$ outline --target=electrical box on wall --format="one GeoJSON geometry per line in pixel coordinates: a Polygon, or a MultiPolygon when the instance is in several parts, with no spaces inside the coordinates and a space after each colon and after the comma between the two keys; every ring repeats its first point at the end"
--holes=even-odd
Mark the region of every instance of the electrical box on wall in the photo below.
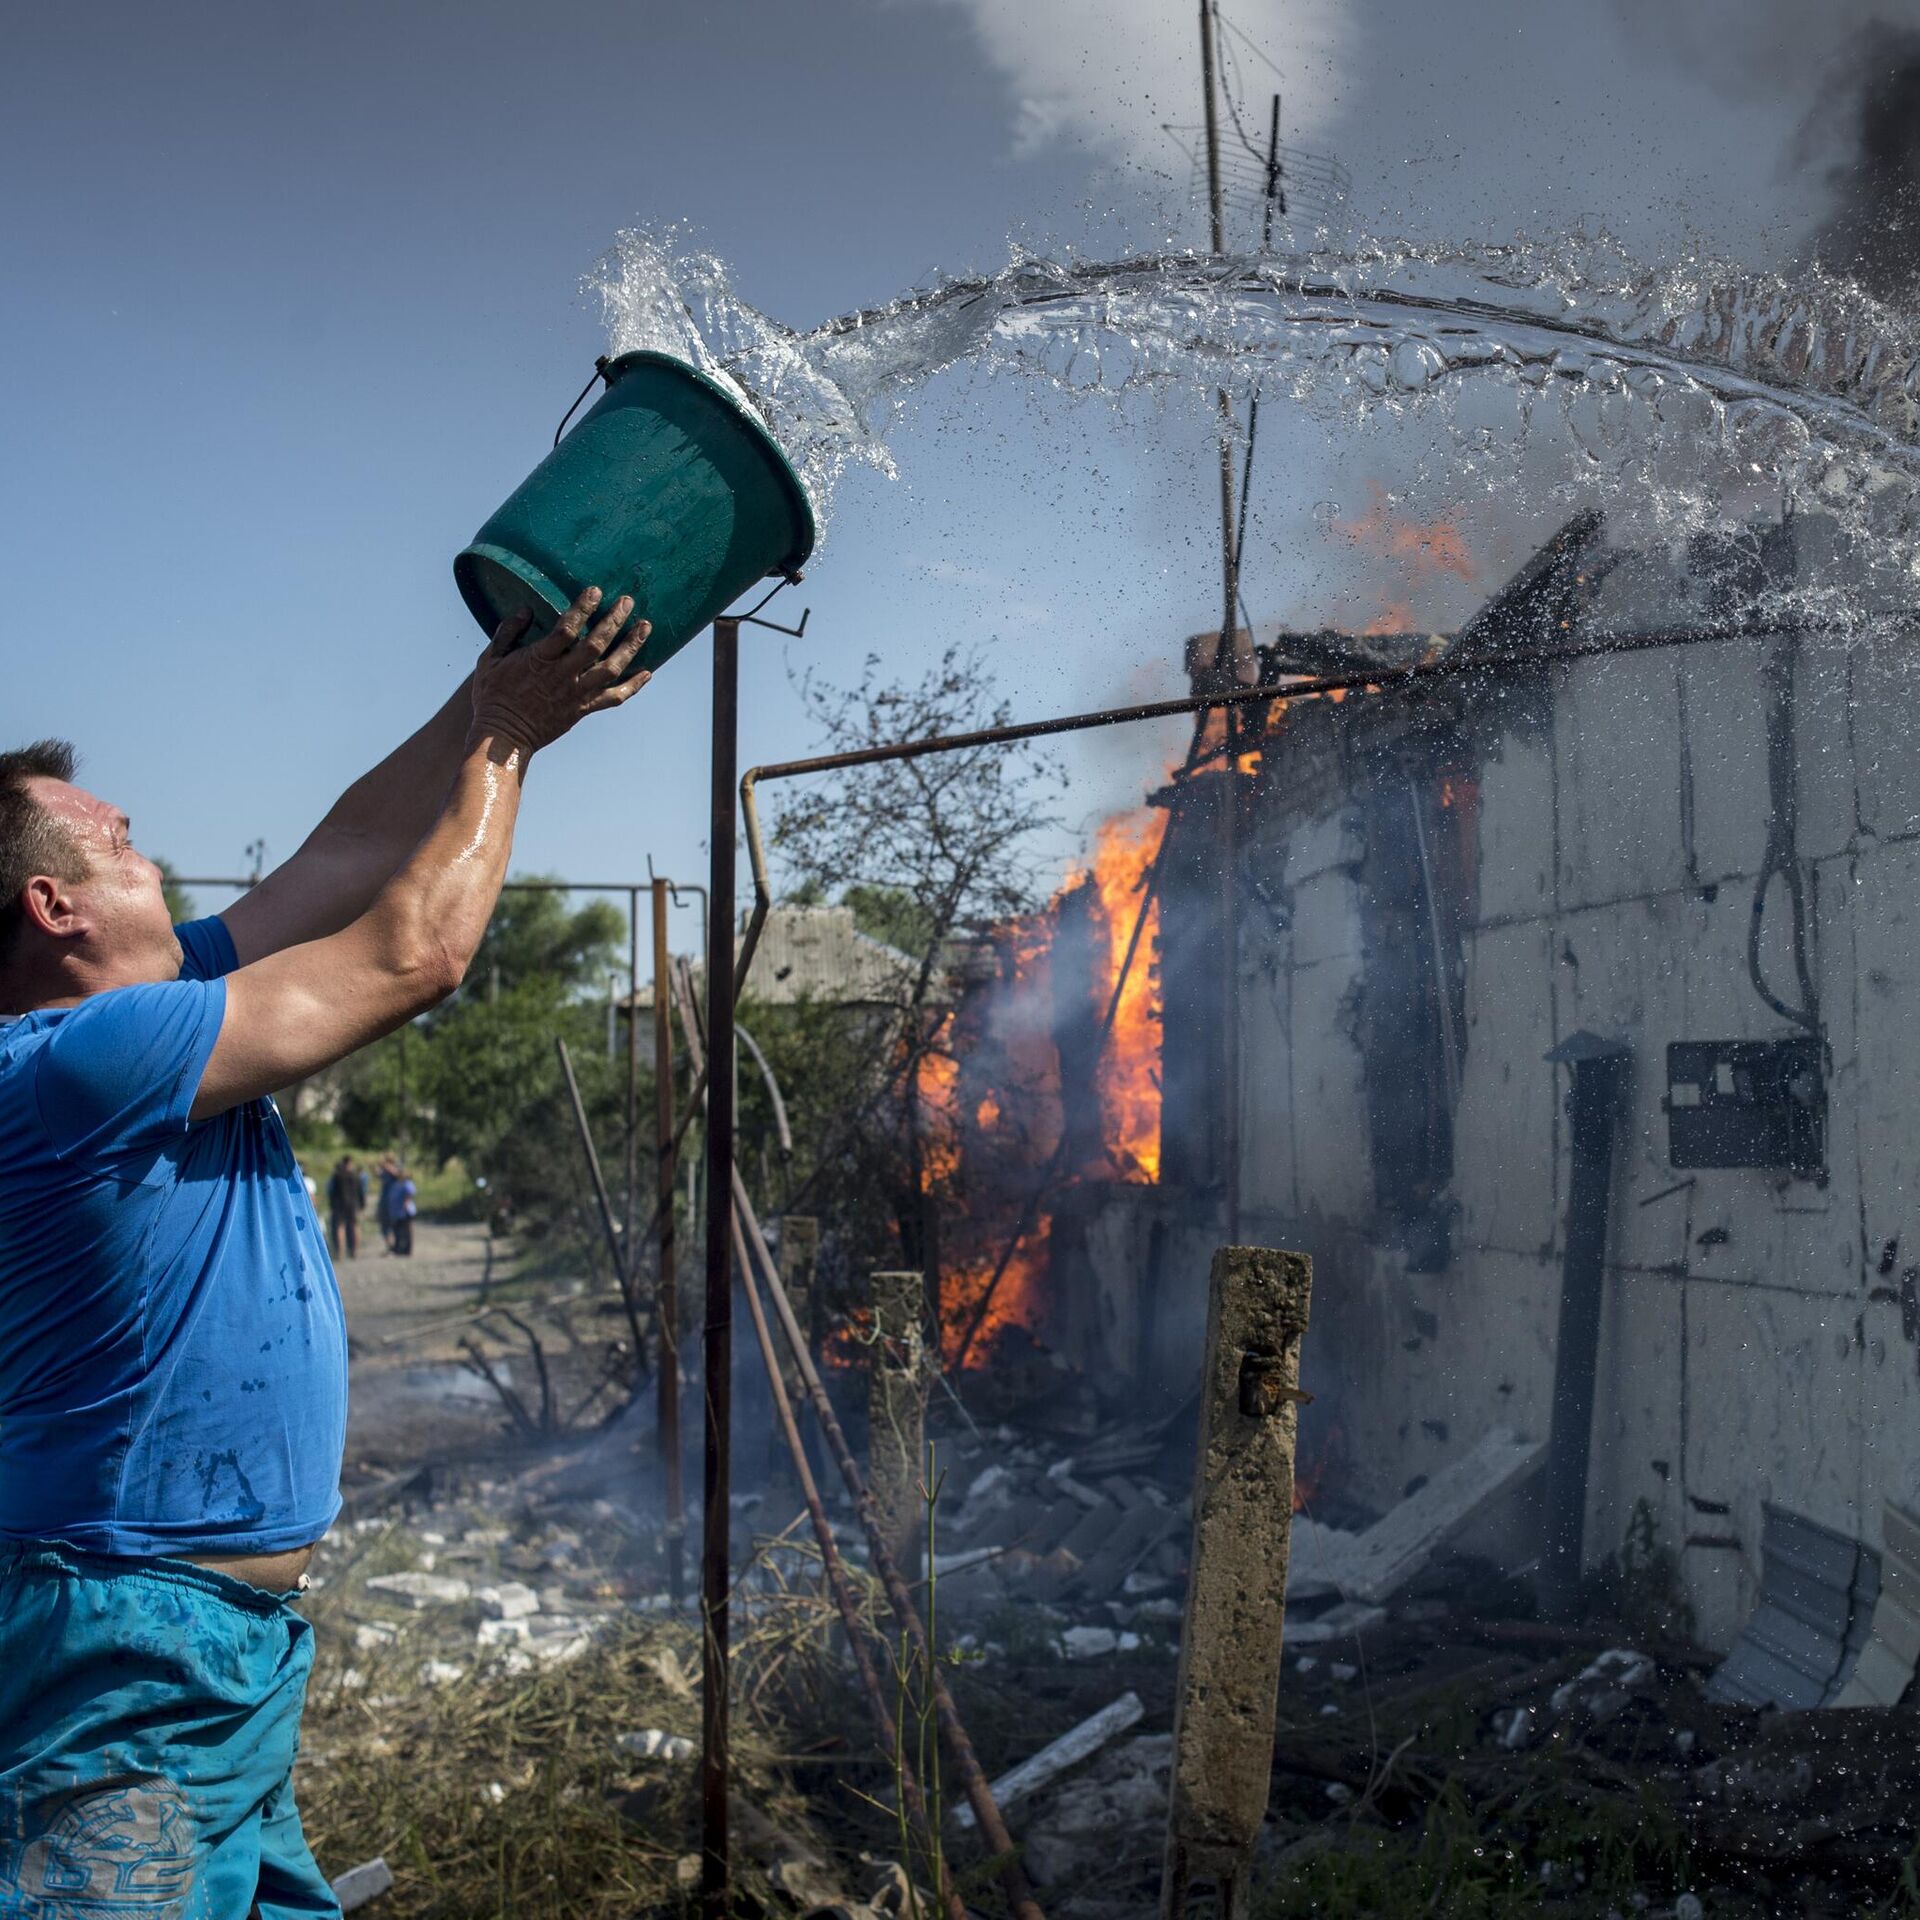
{"type": "Polygon", "coordinates": [[[1810,1176],[1824,1171],[1827,1112],[1823,1041],[1815,1035],[1763,1041],[1678,1041],[1667,1047],[1667,1095],[1663,1104],[1668,1117],[1670,1162],[1677,1169],[1775,1169],[1810,1176]]]}

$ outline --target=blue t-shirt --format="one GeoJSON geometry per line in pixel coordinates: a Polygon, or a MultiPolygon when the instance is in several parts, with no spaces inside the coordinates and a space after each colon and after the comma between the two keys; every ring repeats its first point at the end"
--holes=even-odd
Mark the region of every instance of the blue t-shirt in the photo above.
{"type": "Polygon", "coordinates": [[[346,1332],[336,1280],[300,1170],[273,1102],[261,1098],[196,1124],[187,1117],[221,1026],[235,951],[223,923],[207,919],[177,929],[185,957],[179,980],[104,991],[74,1006],[0,1021],[0,1539],[58,1540],[106,1554],[137,1557],[281,1551],[317,1540],[338,1513],[346,1402],[346,1332]]]}

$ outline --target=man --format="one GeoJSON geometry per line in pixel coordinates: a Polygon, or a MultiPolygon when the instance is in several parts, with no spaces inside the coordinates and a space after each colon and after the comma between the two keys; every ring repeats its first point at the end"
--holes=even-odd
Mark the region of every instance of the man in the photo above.
{"type": "Polygon", "coordinates": [[[390,1252],[393,1244],[393,1215],[394,1193],[400,1178],[399,1164],[390,1151],[382,1159],[379,1167],[380,1189],[376,1204],[377,1217],[381,1226],[383,1240],[390,1252]]]}
{"type": "Polygon", "coordinates": [[[393,1193],[393,1227],[391,1243],[393,1253],[402,1256],[411,1256],[413,1249],[413,1226],[417,1211],[417,1186],[410,1174],[403,1166],[397,1169],[393,1193]]]}
{"type": "Polygon", "coordinates": [[[329,1179],[328,1189],[330,1250],[336,1263],[342,1258],[357,1259],[358,1221],[365,1197],[364,1175],[350,1155],[343,1155],[337,1163],[329,1179]]]}
{"type": "Polygon", "coordinates": [[[496,905],[530,758],[586,715],[621,704],[645,679],[621,680],[648,633],[623,597],[595,623],[600,594],[589,590],[538,644],[516,651],[526,619],[509,621],[441,714],[345,794],[296,856],[217,919],[171,928],[158,868],[134,849],[126,814],[72,784],[72,749],[48,742],[0,757],[0,1650],[0,1915],[40,1920],[138,1908],[178,1920],[278,1920],[339,1910],[300,1833],[290,1776],[312,1642],[293,1606],[314,1546],[336,1516],[345,1423],[346,1341],[339,1294],[298,1166],[269,1095],[397,1028],[457,988],[496,905]]]}

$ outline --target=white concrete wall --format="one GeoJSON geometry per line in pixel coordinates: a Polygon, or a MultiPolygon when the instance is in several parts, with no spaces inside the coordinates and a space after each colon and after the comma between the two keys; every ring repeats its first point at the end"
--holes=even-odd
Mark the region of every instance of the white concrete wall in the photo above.
{"type": "MultiPolygon", "coordinates": [[[[1337,804],[1313,821],[1262,819],[1249,836],[1265,869],[1282,871],[1294,905],[1290,928],[1249,916],[1243,953],[1243,1191],[1251,1234],[1313,1249],[1320,1263],[1302,1379],[1338,1399],[1355,1492],[1382,1504],[1500,1423],[1546,1432],[1566,1191],[1565,1073],[1542,1056],[1581,1027],[1627,1040],[1635,1051],[1630,1107],[1619,1141],[1589,1504],[1589,1558],[1617,1551],[1640,1499],[1678,1553],[1704,1636],[1723,1645],[1740,1629],[1758,1587],[1762,1500],[1773,1500],[1878,1544],[1883,1497],[1920,1509],[1920,1366],[1897,1304],[1901,1273],[1920,1251],[1920,667],[1910,641],[1805,650],[1798,685],[1800,852],[1810,867],[1814,964],[1832,1055],[1828,1185],[1754,1172],[1678,1173],[1668,1164],[1663,1094],[1669,1040],[1774,1037],[1786,1030],[1747,981],[1746,942],[1752,885],[1766,835],[1764,707],[1756,652],[1734,645],[1594,660],[1561,672],[1549,739],[1506,738],[1482,768],[1477,921],[1468,931],[1465,1054],[1455,1147],[1456,1257],[1448,1273],[1417,1277],[1373,1236],[1364,1082],[1349,1011],[1362,967],[1352,814],[1337,804]],[[1692,844],[1682,830],[1682,791],[1691,777],[1692,844]]],[[[1784,999],[1797,998],[1786,935],[1789,903],[1776,882],[1763,947],[1769,979],[1784,999]]]]}

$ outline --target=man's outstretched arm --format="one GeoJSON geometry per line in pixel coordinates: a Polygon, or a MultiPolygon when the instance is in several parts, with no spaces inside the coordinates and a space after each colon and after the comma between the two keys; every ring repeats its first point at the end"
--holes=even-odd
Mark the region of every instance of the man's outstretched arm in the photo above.
{"type": "Polygon", "coordinates": [[[221,914],[243,966],[278,951],[338,932],[359,917],[436,822],[464,755],[474,699],[471,674],[427,723],[345,791],[295,853],[221,914]]]}
{"type": "Polygon", "coordinates": [[[621,680],[650,632],[645,621],[620,638],[633,604],[623,597],[586,633],[599,596],[590,588],[546,638],[516,652],[525,617],[505,624],[475,670],[461,754],[424,837],[351,922],[338,931],[248,960],[227,976],[224,1018],[190,1113],[200,1121],[329,1066],[435,1004],[458,986],[488,924],[507,872],[522,783],[532,754],[560,737],[585,715],[621,705],[646,679],[621,680]]]}

